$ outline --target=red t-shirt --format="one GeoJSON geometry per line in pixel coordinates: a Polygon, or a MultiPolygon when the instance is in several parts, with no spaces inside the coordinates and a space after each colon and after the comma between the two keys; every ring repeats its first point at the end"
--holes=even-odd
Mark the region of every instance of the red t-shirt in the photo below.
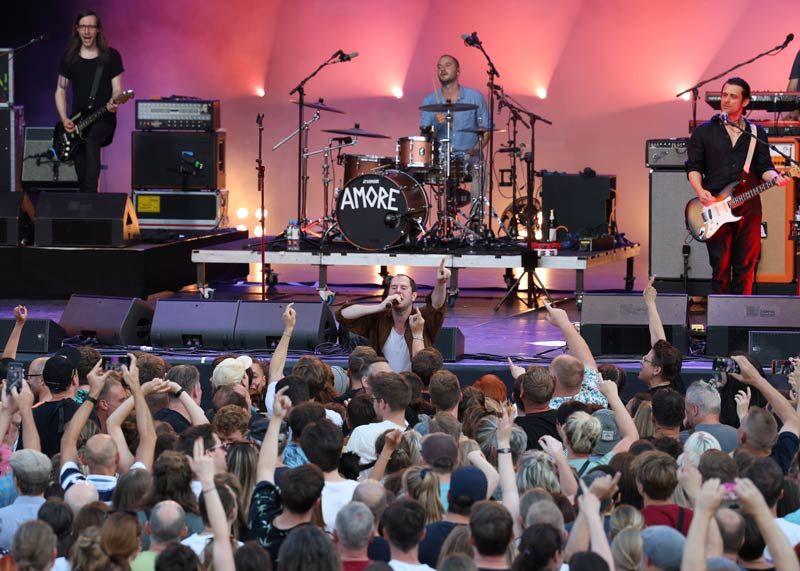
{"type": "Polygon", "coordinates": [[[646,526],[651,526],[662,525],[671,527],[685,535],[687,535],[693,516],[693,511],[689,508],[682,508],[675,504],[669,504],[667,505],[653,505],[644,507],[641,511],[646,526]]]}
{"type": "Polygon", "coordinates": [[[362,570],[372,562],[369,560],[349,560],[345,561],[341,561],[342,565],[342,571],[364,571],[362,570]]]}

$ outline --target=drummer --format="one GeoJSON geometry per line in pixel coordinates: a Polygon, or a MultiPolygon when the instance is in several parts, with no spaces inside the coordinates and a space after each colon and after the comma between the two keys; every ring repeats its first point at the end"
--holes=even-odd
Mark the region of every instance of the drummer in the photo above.
{"type": "MultiPolygon", "coordinates": [[[[439,58],[437,66],[437,75],[442,87],[424,98],[423,105],[451,102],[452,103],[463,103],[476,105],[477,109],[453,113],[453,147],[456,154],[469,157],[469,162],[473,164],[479,160],[482,146],[488,145],[490,134],[485,132],[481,138],[477,134],[463,130],[489,127],[489,113],[485,99],[479,91],[459,85],[460,65],[455,57],[445,54],[439,58]]],[[[424,131],[430,127],[435,128],[438,140],[446,137],[445,113],[437,113],[422,111],[420,121],[420,128],[424,131]]]]}

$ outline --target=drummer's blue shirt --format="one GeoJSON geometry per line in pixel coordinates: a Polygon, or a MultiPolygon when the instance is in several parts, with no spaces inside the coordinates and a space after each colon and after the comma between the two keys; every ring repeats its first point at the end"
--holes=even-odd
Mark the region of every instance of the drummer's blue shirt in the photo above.
{"type": "MultiPolygon", "coordinates": [[[[464,103],[477,105],[478,109],[453,113],[454,121],[453,145],[456,152],[464,153],[476,147],[480,139],[479,135],[463,131],[463,129],[483,127],[489,127],[489,111],[484,97],[479,91],[460,85],[460,94],[458,100],[452,103],[464,103]]],[[[437,124],[435,112],[421,112],[420,124],[421,128],[432,126],[436,127],[438,139],[446,138],[446,123],[437,124]]],[[[441,103],[445,101],[441,88],[425,97],[423,105],[441,103]]]]}

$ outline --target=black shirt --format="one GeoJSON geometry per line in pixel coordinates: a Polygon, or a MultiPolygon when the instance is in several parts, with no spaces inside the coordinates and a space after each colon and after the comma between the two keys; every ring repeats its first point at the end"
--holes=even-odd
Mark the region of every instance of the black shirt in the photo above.
{"type": "MultiPolygon", "coordinates": [[[[71,419],[80,406],[77,402],[69,398],[46,402],[33,409],[33,418],[40,437],[41,447],[41,452],[50,457],[60,452],[61,442],[65,426],[71,419]]],[[[92,415],[96,422],[96,416],[92,415]]]]}
{"type": "Polygon", "coordinates": [[[425,535],[418,548],[418,556],[420,563],[426,564],[435,569],[437,568],[437,562],[443,545],[445,541],[457,524],[446,521],[440,521],[426,525],[425,530],[425,535]]]}
{"type": "Polygon", "coordinates": [[[534,449],[541,450],[538,442],[541,437],[547,435],[551,436],[560,441],[562,440],[556,429],[557,415],[557,410],[549,410],[541,413],[530,413],[523,416],[519,416],[515,418],[515,423],[525,430],[528,438],[527,445],[528,450],[534,449]]]}
{"type": "Polygon", "coordinates": [[[190,427],[191,427],[191,422],[178,412],[168,408],[162,408],[153,415],[154,420],[158,420],[166,422],[171,425],[177,434],[179,435],[190,427]]]}
{"type": "MultiPolygon", "coordinates": [[[[95,110],[105,105],[112,98],[112,89],[111,80],[121,74],[124,70],[120,54],[116,49],[109,48],[105,57],[99,57],[92,59],[85,59],[78,55],[71,61],[67,62],[67,54],[62,58],[59,68],[59,74],[72,82],[72,115],[87,109],[92,86],[97,67],[102,62],[104,66],[101,74],[99,83],[91,110],[95,110]]],[[[103,116],[104,121],[115,121],[115,114],[109,113],[103,116]]]]}
{"type": "MultiPolygon", "coordinates": [[[[707,121],[694,129],[688,145],[688,158],[686,165],[686,172],[697,171],[704,175],[702,186],[715,195],[727,185],[740,177],[746,158],[751,140],[749,136],[741,134],[733,147],[725,126],[717,121],[707,121]]],[[[774,169],[767,146],[757,143],[750,171],[759,181],[765,172],[774,169]]],[[[757,132],[760,139],[767,141],[767,135],[763,128],[758,127],[757,132]]],[[[745,130],[750,131],[749,123],[745,130]]]]}

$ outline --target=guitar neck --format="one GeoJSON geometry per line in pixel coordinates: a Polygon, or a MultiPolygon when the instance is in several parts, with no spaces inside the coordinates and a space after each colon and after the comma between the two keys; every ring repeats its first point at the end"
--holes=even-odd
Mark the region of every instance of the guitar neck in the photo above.
{"type": "Polygon", "coordinates": [[[97,110],[87,117],[79,122],[77,126],[79,130],[83,130],[97,120],[103,115],[108,112],[107,108],[105,106],[97,110]]]}
{"type": "Polygon", "coordinates": [[[730,203],[731,209],[755,197],[777,184],[772,180],[760,184],[751,188],[743,193],[735,196],[731,198],[730,203]]]}

